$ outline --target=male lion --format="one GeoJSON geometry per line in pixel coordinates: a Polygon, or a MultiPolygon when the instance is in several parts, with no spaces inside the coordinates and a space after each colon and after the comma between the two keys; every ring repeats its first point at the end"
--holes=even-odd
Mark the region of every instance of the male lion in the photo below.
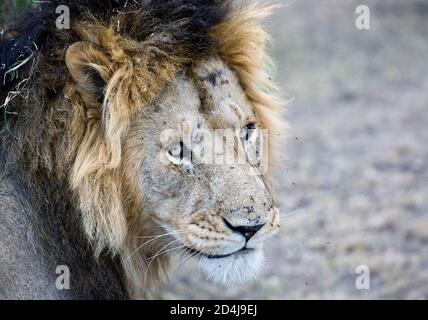
{"type": "Polygon", "coordinates": [[[0,56],[1,61],[0,188],[0,298],[145,298],[167,269],[170,255],[179,252],[198,257],[203,271],[216,281],[228,284],[243,283],[255,277],[263,266],[263,242],[279,229],[279,215],[274,203],[267,171],[249,160],[251,151],[259,152],[260,129],[268,129],[269,163],[275,161],[275,142],[283,130],[275,88],[265,71],[268,58],[264,51],[267,37],[259,24],[270,9],[247,1],[209,0],[122,1],[70,1],[58,0],[33,6],[23,16],[8,23],[2,33],[0,56]],[[233,129],[239,136],[236,143],[226,145],[225,154],[246,153],[245,161],[235,164],[197,161],[204,151],[200,144],[209,136],[218,137],[218,129],[233,129]],[[57,29],[55,7],[66,4],[70,11],[71,29],[57,29]],[[69,283],[58,281],[57,266],[66,266],[70,272],[69,283]]]}

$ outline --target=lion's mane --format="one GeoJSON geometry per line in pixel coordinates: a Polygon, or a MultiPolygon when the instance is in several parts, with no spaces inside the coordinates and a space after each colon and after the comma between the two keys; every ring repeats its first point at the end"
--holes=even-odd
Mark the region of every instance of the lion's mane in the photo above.
{"type": "MultiPolygon", "coordinates": [[[[214,52],[220,55],[236,74],[263,125],[270,128],[271,147],[280,133],[276,129],[280,126],[279,103],[275,88],[266,72],[266,63],[270,62],[265,50],[268,37],[260,26],[261,20],[271,12],[272,7],[264,7],[255,2],[219,0],[111,1],[75,1],[55,0],[32,7],[23,15],[6,24],[2,35],[0,54],[0,113],[0,147],[5,166],[3,172],[19,169],[26,178],[29,185],[40,198],[49,201],[56,190],[47,190],[49,185],[63,187],[56,201],[67,198],[79,214],[82,228],[96,256],[105,251],[122,258],[122,265],[131,295],[139,297],[144,288],[143,281],[149,245],[135,254],[134,250],[143,243],[135,235],[150,234],[154,226],[146,223],[141,215],[143,204],[134,197],[135,187],[127,183],[128,168],[122,167],[122,145],[132,117],[138,109],[151,102],[165,85],[173,80],[179,70],[214,52]],[[84,41],[102,50],[105,54],[94,57],[98,51],[85,50],[87,57],[98,61],[93,67],[101,75],[96,80],[102,82],[107,79],[102,103],[87,101],[72,78],[65,63],[66,51],[74,42],[84,41]],[[55,27],[56,16],[55,9],[57,5],[66,5],[70,8],[71,30],[60,30],[55,27]],[[147,86],[141,91],[141,82],[147,86]]],[[[149,276],[150,280],[160,279],[166,259],[158,259],[149,276]]]]}

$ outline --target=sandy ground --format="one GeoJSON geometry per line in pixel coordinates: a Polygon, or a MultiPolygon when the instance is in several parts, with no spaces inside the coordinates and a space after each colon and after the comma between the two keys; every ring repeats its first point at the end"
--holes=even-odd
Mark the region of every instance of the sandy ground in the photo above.
{"type": "Polygon", "coordinates": [[[294,98],[288,109],[287,118],[292,128],[285,150],[286,157],[285,168],[278,180],[278,199],[283,213],[295,212],[282,220],[282,233],[269,244],[267,254],[269,263],[264,276],[250,285],[239,288],[223,288],[206,281],[200,273],[197,264],[187,264],[174,271],[160,298],[167,299],[259,299],[428,298],[428,32],[428,3],[424,1],[364,1],[371,8],[371,30],[362,31],[355,28],[355,8],[361,2],[340,0],[297,0],[277,12],[270,22],[270,28],[275,44],[274,53],[277,63],[277,79],[285,93],[294,98]],[[360,265],[367,265],[370,270],[370,290],[358,290],[355,285],[355,269],[360,265]]]}

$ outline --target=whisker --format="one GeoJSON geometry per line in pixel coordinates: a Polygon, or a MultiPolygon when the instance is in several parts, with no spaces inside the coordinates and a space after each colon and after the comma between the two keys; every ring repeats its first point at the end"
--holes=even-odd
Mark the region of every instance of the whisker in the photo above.
{"type": "MultiPolygon", "coordinates": [[[[186,261],[196,253],[194,252],[191,254],[174,267],[173,270],[175,270],[186,261]]],[[[192,252],[191,249],[187,248],[185,249],[188,249],[184,252],[186,253],[188,252],[192,252]]]]}
{"type": "Polygon", "coordinates": [[[147,236],[134,236],[132,237],[140,239],[147,238],[155,238],[157,237],[169,235],[175,233],[179,233],[185,231],[187,231],[187,229],[181,229],[179,230],[174,230],[170,232],[159,235],[147,236]]]}
{"type": "Polygon", "coordinates": [[[280,219],[290,216],[294,215],[299,212],[301,211],[304,212],[304,210],[299,208],[296,209],[291,211],[287,213],[285,213],[279,214],[280,219]]]}
{"type": "Polygon", "coordinates": [[[180,249],[181,248],[183,248],[187,246],[183,244],[183,245],[169,249],[165,250],[162,252],[154,256],[149,258],[149,259],[153,259],[157,257],[158,256],[165,254],[165,253],[180,249]]]}
{"type": "Polygon", "coordinates": [[[207,278],[206,276],[207,280],[210,280],[214,275],[216,271],[215,268],[212,272],[211,270],[211,272],[208,276],[207,274],[207,278]]]}
{"type": "Polygon", "coordinates": [[[199,255],[201,255],[201,253],[199,252],[194,252],[191,254],[178,264],[175,269],[176,269],[185,262],[187,261],[190,262],[190,260],[189,259],[193,257],[195,257],[199,255]]]}
{"type": "Polygon", "coordinates": [[[177,255],[177,256],[179,259],[183,256],[184,256],[187,251],[191,251],[190,250],[185,244],[184,247],[177,255]]]}
{"type": "Polygon", "coordinates": [[[180,229],[182,230],[178,230],[170,232],[160,235],[156,236],[153,238],[145,242],[141,245],[136,248],[125,260],[129,260],[133,255],[143,247],[149,243],[160,238],[165,236],[172,235],[175,233],[181,233],[188,230],[184,229],[180,229]]]}
{"type": "Polygon", "coordinates": [[[176,239],[176,240],[170,242],[164,246],[154,255],[149,258],[150,260],[151,258],[151,260],[155,258],[166,248],[172,244],[177,242],[181,240],[180,239],[176,239]]]}
{"type": "MultiPolygon", "coordinates": [[[[156,256],[157,258],[163,250],[172,244],[178,242],[176,241],[180,241],[180,239],[176,239],[176,240],[170,242],[159,250],[155,255],[149,258],[150,261],[149,262],[146,268],[145,272],[144,283],[146,282],[149,269],[151,265],[155,260],[156,256]]],[[[174,248],[172,249],[176,249],[178,248],[174,248]]],[[[165,253],[164,251],[162,254],[165,253]]]]}
{"type": "Polygon", "coordinates": [[[185,263],[189,264],[188,263],[197,261],[197,259],[200,258],[198,257],[203,255],[201,253],[197,253],[196,255],[191,256],[191,258],[185,263]]]}

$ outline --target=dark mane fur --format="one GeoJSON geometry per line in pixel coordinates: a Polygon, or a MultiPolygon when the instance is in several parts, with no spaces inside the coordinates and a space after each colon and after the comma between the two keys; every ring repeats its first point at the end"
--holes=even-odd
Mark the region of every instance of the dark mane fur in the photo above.
{"type": "MultiPolygon", "coordinates": [[[[77,1],[69,0],[53,0],[46,3],[31,7],[19,17],[7,17],[6,23],[2,28],[3,33],[0,44],[0,102],[3,104],[9,92],[18,89],[23,89],[15,87],[22,81],[28,79],[25,84],[25,90],[29,90],[26,95],[30,95],[34,98],[35,92],[40,98],[48,99],[61,91],[68,78],[64,62],[64,50],[72,43],[79,40],[73,28],[76,23],[89,17],[97,20],[107,26],[116,26],[120,35],[126,38],[138,41],[142,41],[155,32],[159,33],[164,32],[168,34],[168,44],[169,52],[173,55],[175,51],[185,52],[191,57],[196,57],[201,55],[213,45],[208,33],[212,27],[220,23],[227,17],[230,2],[226,0],[172,0],[156,1],[136,0],[126,1],[84,0],[77,1]],[[71,30],[58,30],[55,26],[57,15],[54,9],[59,5],[67,5],[70,9],[71,30]],[[29,57],[28,61],[15,73],[10,72],[10,68],[29,57]]],[[[7,125],[11,126],[27,103],[22,97],[18,96],[0,110],[2,114],[0,125],[4,132],[5,120],[9,121],[7,125]]]]}

